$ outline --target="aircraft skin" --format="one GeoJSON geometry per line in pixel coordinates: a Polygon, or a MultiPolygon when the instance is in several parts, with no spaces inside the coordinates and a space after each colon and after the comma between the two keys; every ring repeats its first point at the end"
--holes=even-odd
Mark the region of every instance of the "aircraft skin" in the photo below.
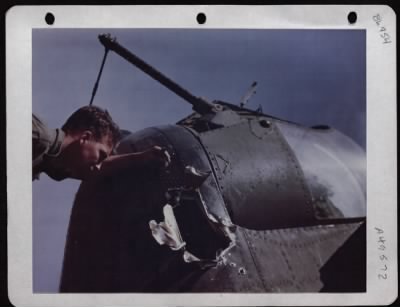
{"type": "Polygon", "coordinates": [[[165,147],[171,155],[171,165],[165,169],[147,166],[137,169],[128,169],[81,184],[72,210],[65,251],[60,292],[317,292],[322,291],[361,292],[366,290],[366,240],[365,233],[366,213],[365,152],[349,138],[336,130],[325,126],[306,127],[261,113],[220,101],[213,101],[214,111],[194,104],[195,112],[174,125],[152,127],[133,133],[126,132],[116,150],[117,154],[141,151],[155,145],[165,147]],[[166,226],[172,233],[165,234],[166,226]]]}

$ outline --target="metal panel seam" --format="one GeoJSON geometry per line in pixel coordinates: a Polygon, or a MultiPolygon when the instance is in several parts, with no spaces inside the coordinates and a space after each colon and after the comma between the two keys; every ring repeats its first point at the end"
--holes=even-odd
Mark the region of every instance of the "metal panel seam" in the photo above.
{"type": "Polygon", "coordinates": [[[273,123],[272,128],[276,131],[283,148],[284,148],[290,160],[291,161],[298,176],[295,178],[300,184],[302,188],[304,197],[305,197],[308,208],[306,209],[308,212],[310,217],[315,221],[314,210],[311,200],[312,195],[310,190],[306,182],[304,173],[302,168],[293,150],[288,143],[281,132],[278,126],[273,123]]]}

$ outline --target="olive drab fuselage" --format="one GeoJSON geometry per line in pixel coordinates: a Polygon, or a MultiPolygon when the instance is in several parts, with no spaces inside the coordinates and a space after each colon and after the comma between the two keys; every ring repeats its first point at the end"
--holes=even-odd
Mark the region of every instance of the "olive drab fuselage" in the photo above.
{"type": "MultiPolygon", "coordinates": [[[[73,206],[67,239],[60,288],[61,292],[270,292],[366,291],[365,267],[366,169],[365,152],[349,138],[335,129],[324,126],[306,127],[221,101],[208,102],[185,92],[173,83],[175,93],[183,97],[193,105],[194,113],[175,124],[147,128],[134,133],[126,132],[116,150],[117,154],[136,152],[156,145],[166,148],[171,156],[171,164],[167,169],[147,168],[127,169],[103,178],[82,183],[73,206]],[[177,224],[169,227],[181,244],[177,250],[163,240],[163,227],[173,219],[177,224]],[[187,170],[192,169],[203,175],[202,180],[196,180],[187,170]],[[160,232],[156,233],[149,226],[150,220],[160,232]],[[167,204],[170,211],[168,218],[165,212],[167,204]]],[[[168,87],[173,82],[142,61],[108,37],[100,36],[102,43],[168,87]]]]}

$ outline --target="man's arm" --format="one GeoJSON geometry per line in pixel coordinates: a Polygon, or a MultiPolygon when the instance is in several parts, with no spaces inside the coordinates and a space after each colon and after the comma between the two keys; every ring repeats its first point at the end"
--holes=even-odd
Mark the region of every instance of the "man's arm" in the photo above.
{"type": "Polygon", "coordinates": [[[93,176],[104,176],[123,169],[140,167],[146,165],[155,165],[161,168],[167,167],[171,161],[169,153],[164,149],[158,146],[151,147],[151,149],[141,152],[127,154],[115,155],[111,156],[106,159],[99,165],[96,168],[93,172],[93,176]]]}

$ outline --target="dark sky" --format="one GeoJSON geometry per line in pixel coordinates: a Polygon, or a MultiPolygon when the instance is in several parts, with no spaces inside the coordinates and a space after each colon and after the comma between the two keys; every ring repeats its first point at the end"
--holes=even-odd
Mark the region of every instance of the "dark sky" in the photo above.
{"type": "MultiPolygon", "coordinates": [[[[79,107],[89,103],[91,93],[100,65],[104,50],[97,38],[97,34],[110,32],[120,43],[197,96],[237,103],[254,80],[258,82],[257,92],[246,107],[255,109],[261,104],[265,113],[307,125],[325,124],[333,127],[348,135],[365,149],[366,139],[366,51],[365,30],[209,30],[143,29],[139,30],[103,29],[39,29],[33,31],[33,111],[51,127],[60,127],[68,116],[79,107]]],[[[174,123],[191,112],[190,105],[114,53],[110,52],[94,103],[108,110],[120,127],[133,131],[153,125],[174,123]]],[[[33,278],[34,292],[56,292],[58,287],[66,232],[72,204],[79,182],[75,180],[66,180],[60,183],[51,181],[46,175],[42,175],[40,181],[33,182],[33,278]]]]}

